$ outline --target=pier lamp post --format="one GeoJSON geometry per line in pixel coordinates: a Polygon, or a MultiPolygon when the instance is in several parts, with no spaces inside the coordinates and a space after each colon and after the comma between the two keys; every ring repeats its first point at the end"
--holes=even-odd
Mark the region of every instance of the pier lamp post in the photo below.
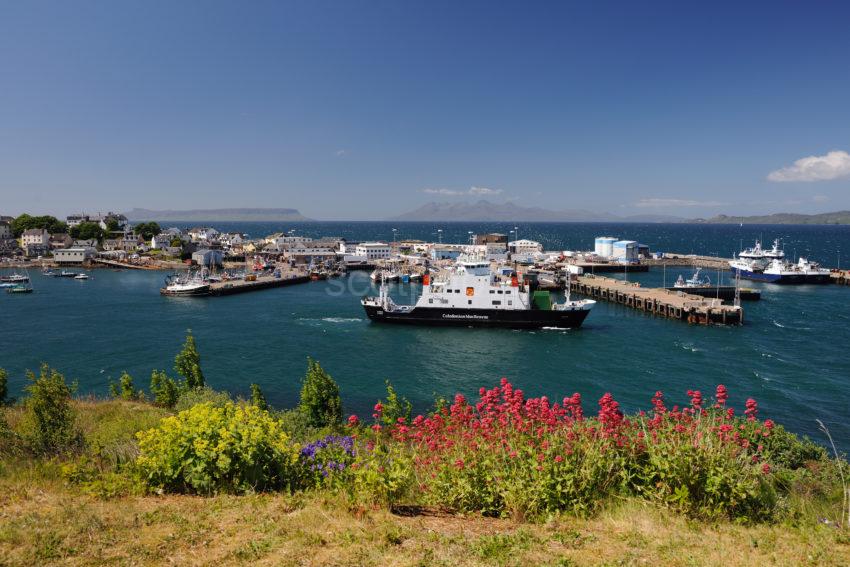
{"type": "Polygon", "coordinates": [[[518,242],[519,239],[518,230],[518,226],[515,226],[514,229],[515,237],[518,242]]]}
{"type": "Polygon", "coordinates": [[[474,245],[473,231],[468,231],[469,239],[469,243],[470,245],[474,245]]]}
{"type": "Polygon", "coordinates": [[[438,241],[441,245],[442,241],[442,237],[443,229],[439,229],[437,230],[438,236],[438,241]]]}
{"type": "Polygon", "coordinates": [[[392,228],[393,238],[393,244],[397,243],[396,242],[396,236],[398,229],[396,228],[392,228]]]}

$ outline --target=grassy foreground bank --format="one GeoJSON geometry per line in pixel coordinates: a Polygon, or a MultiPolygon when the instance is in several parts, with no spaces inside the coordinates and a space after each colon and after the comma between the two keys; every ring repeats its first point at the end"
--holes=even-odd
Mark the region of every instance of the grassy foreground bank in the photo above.
{"type": "Polygon", "coordinates": [[[709,401],[698,391],[687,391],[688,404],[672,406],[656,391],[649,411],[625,416],[610,393],[602,397],[594,414],[577,393],[553,404],[546,397],[528,398],[505,379],[470,403],[460,394],[452,402],[437,400],[432,411],[413,418],[410,405],[387,384],[387,397],[375,404],[372,420],[343,415],[338,386],[315,361],[309,360],[299,406],[283,412],[269,408],[258,386],[247,401],[207,388],[193,344],[176,358],[180,381],[154,371],[150,398],[125,375],[112,389],[113,400],[75,399],[63,375],[46,366],[30,377],[26,398],[0,407],[0,565],[94,564],[445,565],[624,565],[654,563],[669,565],[850,565],[845,460],[831,457],[823,447],[789,433],[769,419],[761,419],[756,401],[749,398],[741,416],[727,404],[728,392],[720,385],[709,401]]]}

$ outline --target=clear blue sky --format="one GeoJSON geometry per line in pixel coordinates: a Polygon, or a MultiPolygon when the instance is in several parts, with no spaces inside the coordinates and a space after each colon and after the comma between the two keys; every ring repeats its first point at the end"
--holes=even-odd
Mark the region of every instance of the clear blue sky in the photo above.
{"type": "Polygon", "coordinates": [[[431,201],[513,200],[520,204],[628,213],[713,214],[850,209],[850,155],[850,139],[850,5],[846,2],[500,2],[326,1],[270,2],[155,1],[49,2],[0,0],[0,214],[134,208],[295,207],[310,217],[326,219],[379,219],[431,201]],[[809,155],[821,158],[793,165],[809,155]]]}

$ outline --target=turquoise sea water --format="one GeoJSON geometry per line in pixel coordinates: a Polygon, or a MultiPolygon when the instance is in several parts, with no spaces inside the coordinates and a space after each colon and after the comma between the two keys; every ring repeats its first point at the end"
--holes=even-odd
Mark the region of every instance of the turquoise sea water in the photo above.
{"type": "MultiPolygon", "coordinates": [[[[31,272],[35,294],[14,296],[0,293],[0,366],[9,369],[12,395],[21,395],[25,370],[45,361],[79,382],[80,394],[106,395],[109,381],[125,370],[146,386],[153,367],[172,371],[173,359],[189,327],[197,337],[209,384],[245,395],[251,382],[259,383],[272,404],[283,407],[296,402],[308,355],[318,359],[340,385],[347,411],[368,415],[387,378],[422,411],[437,395],[476,394],[479,387],[493,385],[504,375],[531,394],[545,394],[554,400],[580,391],[590,412],[603,393],[610,390],[628,412],[647,407],[655,390],[663,390],[669,399],[685,404],[687,389],[701,389],[707,397],[720,382],[729,388],[732,402],[741,409],[746,396],[757,398],[762,414],[818,439],[816,417],[825,421],[844,448],[850,447],[847,407],[850,400],[850,288],[835,286],[783,287],[752,283],[763,291],[763,300],[745,304],[747,324],[742,327],[700,327],[644,315],[626,308],[600,302],[579,331],[530,331],[450,329],[384,326],[368,323],[357,300],[372,288],[367,273],[356,272],[346,278],[220,298],[164,298],[157,293],[165,274],[158,272],[95,270],[88,281],[44,277],[31,272]]],[[[782,237],[789,256],[805,253],[831,267],[840,261],[841,249],[850,250],[850,227],[539,224],[519,226],[520,236],[542,240],[548,249],[588,249],[596,236],[606,234],[639,240],[657,250],[727,254],[756,238],[782,237]]],[[[253,237],[295,227],[298,234],[343,236],[352,239],[392,239],[391,227],[399,228],[399,238],[436,239],[436,228],[443,228],[443,241],[465,242],[468,230],[506,232],[514,227],[503,224],[345,223],[255,224],[213,223],[223,229],[248,231],[253,237]]],[[[391,289],[398,301],[413,301],[420,287],[400,284],[391,289]]],[[[649,285],[661,285],[661,270],[626,276],[649,285]]],[[[689,270],[669,269],[668,282],[689,270]]]]}

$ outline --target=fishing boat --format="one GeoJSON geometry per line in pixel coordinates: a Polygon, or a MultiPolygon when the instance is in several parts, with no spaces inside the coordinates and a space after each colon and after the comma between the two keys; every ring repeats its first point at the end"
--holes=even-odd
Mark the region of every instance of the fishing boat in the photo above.
{"type": "Polygon", "coordinates": [[[71,278],[75,278],[78,274],[77,272],[69,271],[63,269],[59,273],[55,274],[55,277],[71,278]]]}
{"type": "Polygon", "coordinates": [[[707,288],[712,286],[709,277],[700,278],[701,268],[697,268],[691,278],[685,280],[681,274],[678,277],[673,288],[682,289],[707,288]]]}
{"type": "Polygon", "coordinates": [[[481,258],[467,257],[459,260],[455,269],[432,281],[429,273],[424,276],[422,293],[415,305],[398,305],[388,295],[386,280],[382,281],[379,296],[364,297],[361,302],[369,319],[375,322],[439,326],[530,328],[579,328],[595,304],[593,300],[571,301],[568,290],[566,300],[560,303],[552,302],[550,292],[534,289],[530,282],[520,282],[516,273],[507,281],[492,273],[489,260],[481,258]]]}
{"type": "Polygon", "coordinates": [[[210,283],[199,274],[189,274],[182,275],[177,273],[166,278],[164,287],[159,290],[161,294],[167,296],[206,296],[210,294],[210,283]]]}
{"type": "Polygon", "coordinates": [[[83,273],[79,273],[73,277],[73,279],[78,280],[87,280],[91,278],[87,275],[88,274],[83,273]]]}

